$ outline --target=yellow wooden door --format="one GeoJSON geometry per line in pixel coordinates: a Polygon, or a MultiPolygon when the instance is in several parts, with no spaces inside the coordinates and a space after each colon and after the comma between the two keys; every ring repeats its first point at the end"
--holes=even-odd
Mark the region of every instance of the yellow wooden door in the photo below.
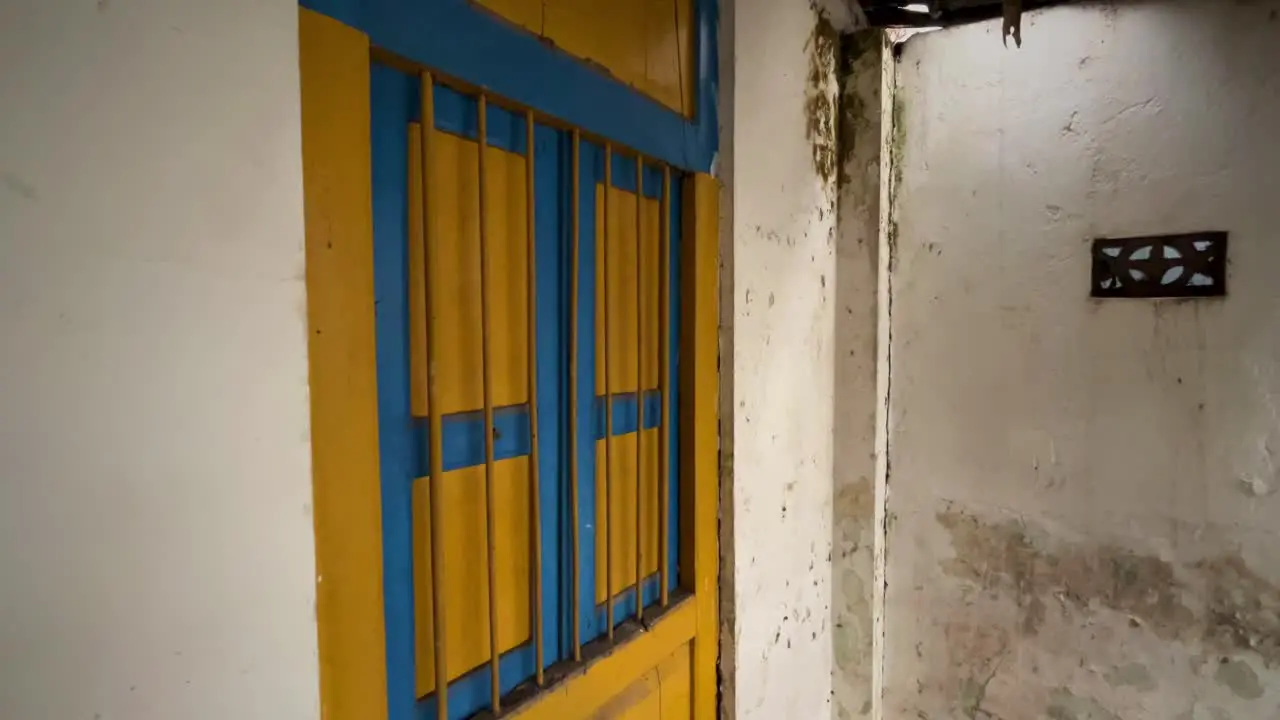
{"type": "MultiPolygon", "coordinates": [[[[615,141],[597,133],[600,119],[586,112],[584,129],[461,79],[432,74],[391,25],[336,0],[300,13],[300,33],[322,701],[325,718],[454,718],[501,709],[504,716],[549,717],[713,718],[715,711],[717,548],[716,185],[681,148],[682,139],[624,126],[615,141]]],[[[434,19],[470,23],[475,9],[455,7],[434,19]]],[[[456,48],[437,65],[467,54],[456,48]]],[[[578,80],[589,95],[596,80],[578,80]]],[[[617,88],[600,85],[603,100],[617,88]]]]}

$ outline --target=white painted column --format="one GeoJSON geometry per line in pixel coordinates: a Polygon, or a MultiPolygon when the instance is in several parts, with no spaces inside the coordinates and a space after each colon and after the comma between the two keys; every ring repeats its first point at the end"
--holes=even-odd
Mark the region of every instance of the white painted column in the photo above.
{"type": "Polygon", "coordinates": [[[876,488],[877,369],[878,293],[880,268],[881,114],[882,59],[889,54],[881,31],[863,31],[844,39],[839,113],[840,161],[835,304],[834,478],[832,563],[834,690],[833,718],[847,720],[869,716],[874,706],[872,690],[875,586],[877,580],[873,552],[878,541],[877,512],[883,501],[876,488]]]}
{"type": "Polygon", "coordinates": [[[835,32],[804,2],[769,0],[738,0],[723,7],[721,116],[727,118],[722,140],[721,175],[726,184],[723,229],[729,287],[724,309],[728,343],[723,364],[732,420],[726,431],[726,467],[732,470],[722,507],[725,560],[724,670],[726,711],[741,719],[830,717],[832,684],[831,607],[834,297],[836,270],[835,32]]]}

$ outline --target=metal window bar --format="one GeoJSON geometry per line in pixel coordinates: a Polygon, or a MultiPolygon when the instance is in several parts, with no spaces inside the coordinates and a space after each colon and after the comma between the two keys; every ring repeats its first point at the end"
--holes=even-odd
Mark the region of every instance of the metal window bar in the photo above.
{"type": "Polygon", "coordinates": [[[609,368],[609,243],[609,198],[612,188],[612,145],[606,142],[604,146],[604,186],[602,211],[601,268],[601,304],[603,348],[601,359],[603,366],[605,426],[604,457],[604,481],[605,509],[601,529],[606,539],[605,566],[605,583],[607,639],[611,642],[614,638],[613,593],[612,574],[612,535],[611,531],[612,489],[612,457],[611,449],[613,442],[612,396],[609,368]]]}
{"type": "Polygon", "coordinates": [[[542,687],[544,680],[544,643],[542,623],[543,609],[542,574],[542,541],[537,386],[537,261],[535,227],[535,182],[534,165],[535,119],[531,110],[526,110],[526,219],[527,245],[527,284],[528,392],[530,427],[530,459],[529,472],[531,503],[531,594],[532,624],[535,643],[535,682],[542,687]]]}
{"type": "Polygon", "coordinates": [[[570,324],[569,382],[570,388],[569,417],[569,441],[570,493],[572,576],[572,645],[574,662],[582,661],[581,639],[580,582],[579,480],[578,453],[578,404],[579,340],[578,324],[579,304],[580,241],[580,132],[575,128],[572,132],[571,169],[572,263],[570,310],[570,324]]]}
{"type": "Polygon", "coordinates": [[[670,395],[669,391],[670,357],[670,290],[670,167],[663,165],[663,171],[660,207],[660,255],[658,265],[660,280],[659,303],[660,309],[659,338],[660,356],[659,386],[660,400],[658,496],[659,533],[660,601],[661,607],[666,607],[669,599],[669,531],[670,429],[670,395]]]}
{"type": "Polygon", "coordinates": [[[423,297],[426,323],[427,399],[429,447],[429,478],[432,603],[433,611],[432,623],[437,717],[448,718],[448,679],[446,663],[446,611],[442,580],[445,573],[443,543],[443,443],[442,410],[439,397],[437,372],[439,309],[432,297],[436,285],[432,273],[434,263],[430,216],[430,173],[434,130],[435,126],[433,79],[430,73],[423,72],[419,75],[421,102],[422,207],[423,211],[422,224],[425,291],[423,297]]]}
{"type": "Polygon", "coordinates": [[[643,469],[644,393],[644,299],[643,215],[644,197],[643,189],[644,161],[642,155],[636,154],[636,223],[635,227],[636,289],[636,438],[636,457],[634,510],[635,520],[635,616],[638,621],[643,618],[643,550],[644,530],[641,524],[642,516],[644,476],[643,469]]]}
{"type": "MultiPolygon", "coordinates": [[[[447,651],[445,634],[447,610],[442,591],[446,568],[443,549],[443,431],[437,372],[439,304],[432,296],[435,256],[431,234],[429,173],[435,125],[433,72],[418,70],[421,92],[422,229],[426,358],[426,399],[428,423],[433,652],[437,717],[449,718],[447,651]]],[[[485,440],[486,534],[488,569],[490,701],[493,714],[501,713],[500,653],[497,604],[494,414],[490,336],[492,277],[486,206],[487,94],[474,90],[478,108],[478,161],[482,344],[481,353],[485,440]]],[[[534,144],[537,119],[533,111],[525,108],[527,153],[526,178],[530,442],[532,602],[537,685],[544,684],[545,648],[542,627],[543,609],[536,366],[536,262],[534,144]]],[[[660,395],[658,494],[659,605],[666,607],[669,601],[670,460],[671,198],[671,167],[660,162],[662,173],[659,220],[659,349],[658,390],[660,395]]],[[[572,659],[582,661],[580,528],[577,395],[579,330],[576,319],[581,308],[579,277],[581,266],[580,188],[581,130],[549,120],[547,124],[568,131],[572,140],[572,268],[569,370],[570,390],[569,418],[572,581],[572,659]]],[[[607,640],[612,643],[615,633],[611,515],[613,495],[613,394],[609,361],[609,213],[614,147],[608,140],[597,140],[604,148],[600,292],[605,427],[603,447],[604,511],[600,531],[605,534],[605,607],[607,640]]],[[[643,325],[643,244],[644,158],[637,153],[636,187],[637,333],[636,528],[635,588],[637,620],[643,617],[643,529],[642,525],[644,400],[643,325]]]]}
{"type": "Polygon", "coordinates": [[[501,711],[500,694],[500,659],[498,629],[498,600],[496,550],[496,491],[493,404],[493,375],[491,353],[491,264],[486,203],[487,107],[486,96],[483,92],[478,95],[478,189],[481,315],[481,360],[485,457],[485,493],[488,597],[491,691],[491,706],[495,714],[501,711]]]}

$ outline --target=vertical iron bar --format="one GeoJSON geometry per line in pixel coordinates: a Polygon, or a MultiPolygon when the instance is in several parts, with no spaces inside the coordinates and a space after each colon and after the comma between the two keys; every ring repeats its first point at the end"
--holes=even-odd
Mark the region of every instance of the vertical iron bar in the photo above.
{"type": "Polygon", "coordinates": [[[573,656],[575,662],[581,661],[580,612],[579,488],[578,445],[578,360],[580,351],[578,326],[579,306],[580,242],[580,133],[576,127],[572,132],[572,186],[571,190],[572,238],[572,269],[570,311],[570,327],[569,382],[570,386],[569,423],[570,506],[572,543],[572,630],[573,656]]]}
{"type": "Polygon", "coordinates": [[[544,680],[544,642],[542,624],[543,613],[540,492],[537,374],[537,260],[535,226],[534,158],[535,122],[532,111],[526,111],[527,141],[526,170],[526,215],[528,246],[527,267],[527,306],[528,368],[530,435],[530,466],[529,470],[532,520],[531,566],[532,570],[532,616],[536,663],[536,685],[541,686],[544,680]]]}
{"type": "Polygon", "coordinates": [[[478,100],[478,191],[481,313],[481,364],[483,391],[483,417],[485,440],[486,534],[488,577],[488,597],[490,648],[491,703],[494,714],[500,713],[500,697],[498,604],[496,550],[496,497],[494,460],[492,366],[491,360],[490,255],[486,199],[487,103],[485,93],[479,93],[478,100]]]}
{"type": "Polygon", "coordinates": [[[669,571],[669,506],[670,426],[669,422],[670,324],[671,316],[670,299],[670,167],[664,164],[661,205],[659,213],[660,221],[660,255],[658,265],[660,275],[659,368],[659,384],[661,415],[659,422],[659,457],[658,488],[660,592],[660,603],[663,608],[668,605],[669,571]]]}
{"type": "Polygon", "coordinates": [[[636,154],[636,223],[635,227],[636,289],[636,407],[637,426],[635,437],[636,446],[635,467],[635,581],[636,619],[641,620],[643,616],[643,543],[645,534],[642,527],[643,461],[644,399],[645,395],[644,370],[644,319],[643,306],[645,298],[644,288],[643,195],[643,179],[644,161],[642,155],[636,154]]]}
{"type": "Polygon", "coordinates": [[[409,296],[410,394],[411,417],[416,418],[429,418],[428,395],[427,327],[429,323],[426,313],[428,305],[424,297],[427,291],[425,247],[424,185],[422,124],[410,121],[407,138],[410,158],[407,189],[409,210],[407,263],[409,267],[409,296]]]}
{"type": "Polygon", "coordinates": [[[446,663],[446,612],[443,585],[444,570],[443,531],[444,514],[442,485],[443,479],[442,418],[438,384],[438,307],[432,297],[435,285],[431,272],[434,265],[430,208],[430,176],[434,126],[433,80],[430,73],[424,72],[420,74],[421,100],[422,209],[424,279],[426,287],[424,294],[427,347],[427,393],[429,478],[432,602],[433,612],[432,623],[437,717],[448,718],[448,679],[446,663]]]}
{"type": "Polygon", "coordinates": [[[611,642],[614,637],[612,568],[612,541],[611,524],[612,497],[611,448],[613,441],[612,390],[610,385],[609,360],[609,266],[608,262],[609,244],[609,197],[612,187],[612,147],[607,141],[604,145],[604,191],[602,207],[603,223],[601,262],[602,266],[602,314],[603,350],[602,355],[604,386],[605,437],[604,448],[604,469],[605,503],[604,522],[600,525],[606,539],[605,576],[607,637],[611,642]]]}

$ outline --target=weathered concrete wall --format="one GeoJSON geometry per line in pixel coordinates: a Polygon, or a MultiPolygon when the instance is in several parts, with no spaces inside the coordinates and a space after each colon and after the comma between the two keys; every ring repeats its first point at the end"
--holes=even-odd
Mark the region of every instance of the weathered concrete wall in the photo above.
{"type": "Polygon", "coordinates": [[[1280,501],[1273,452],[1280,442],[1280,255],[1275,177],[1280,163],[1280,1],[1193,0],[1059,8],[1026,17],[1021,51],[1001,47],[997,22],[912,38],[900,62],[896,138],[902,172],[887,240],[893,255],[887,518],[888,528],[883,718],[1259,720],[1280,717],[1280,501]],[[1230,296],[1223,301],[1089,301],[1089,238],[1207,229],[1231,231],[1230,296]]]}
{"type": "Polygon", "coordinates": [[[737,0],[724,9],[721,36],[728,48],[720,66],[724,79],[721,114],[732,119],[722,138],[721,177],[726,182],[725,217],[732,294],[726,309],[731,373],[725,380],[733,403],[731,428],[727,438],[728,501],[722,504],[724,547],[727,552],[724,675],[725,712],[740,719],[823,718],[831,715],[832,650],[831,639],[832,453],[836,182],[840,163],[836,153],[836,32],[807,3],[788,0],[737,0]]]}
{"type": "Polygon", "coordinates": [[[832,611],[834,670],[834,716],[839,720],[868,716],[872,709],[874,548],[875,493],[877,280],[878,268],[881,120],[881,61],[886,53],[880,32],[866,31],[843,38],[841,48],[841,79],[838,132],[840,156],[835,302],[834,477],[832,578],[832,611]]]}

